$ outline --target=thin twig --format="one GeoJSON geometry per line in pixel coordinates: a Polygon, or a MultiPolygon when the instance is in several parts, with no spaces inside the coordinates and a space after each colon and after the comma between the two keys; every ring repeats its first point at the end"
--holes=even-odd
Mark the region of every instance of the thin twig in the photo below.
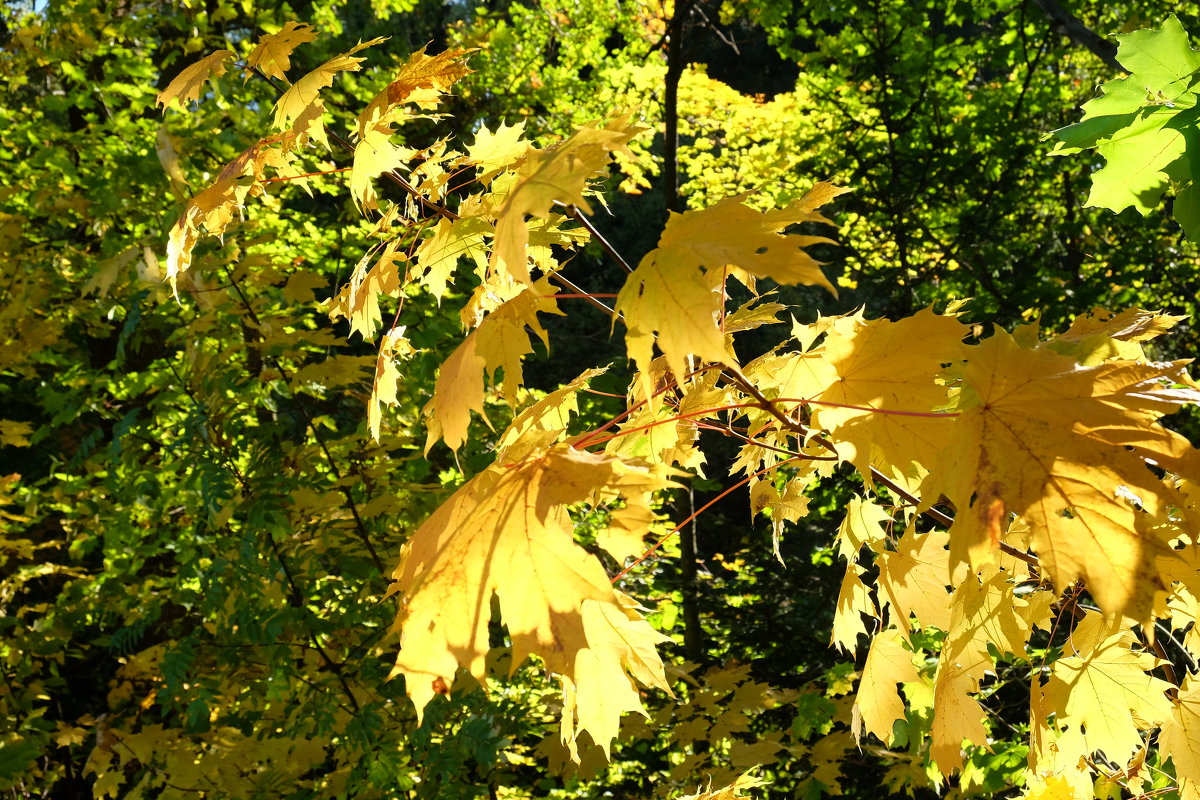
{"type": "Polygon", "coordinates": [[[576,294],[590,304],[610,317],[614,317],[616,312],[611,308],[561,274],[560,272],[549,273],[550,279],[559,283],[576,294]]]}
{"type": "Polygon", "coordinates": [[[601,246],[605,251],[627,274],[631,274],[633,270],[628,263],[612,245],[591,223],[585,214],[574,204],[565,204],[555,200],[555,204],[562,207],[567,211],[568,215],[586,229],[589,233],[601,246]]]}

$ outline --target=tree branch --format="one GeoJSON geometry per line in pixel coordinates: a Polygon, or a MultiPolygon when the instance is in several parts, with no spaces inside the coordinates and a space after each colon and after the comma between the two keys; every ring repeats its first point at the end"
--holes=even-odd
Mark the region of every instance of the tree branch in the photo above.
{"type": "Polygon", "coordinates": [[[1052,22],[1057,31],[1091,52],[1112,69],[1122,72],[1126,71],[1116,59],[1117,46],[1093,31],[1085,25],[1067,9],[1055,0],[1032,0],[1033,4],[1052,22]]]}

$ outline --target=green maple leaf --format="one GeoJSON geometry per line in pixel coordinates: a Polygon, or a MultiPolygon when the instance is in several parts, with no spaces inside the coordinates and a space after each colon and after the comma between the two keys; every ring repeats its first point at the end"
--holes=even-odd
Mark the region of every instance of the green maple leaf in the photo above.
{"type": "Polygon", "coordinates": [[[1100,95],[1084,105],[1082,121],[1051,133],[1059,140],[1052,154],[1067,155],[1094,148],[1107,162],[1103,168],[1095,172],[1087,205],[1119,211],[1132,206],[1145,216],[1159,204],[1165,191],[1174,183],[1178,196],[1174,215],[1190,239],[1200,239],[1200,206],[1194,190],[1195,167],[1200,161],[1200,140],[1196,139],[1200,110],[1197,105],[1200,84],[1200,53],[1190,48],[1188,35],[1174,14],[1166,19],[1160,29],[1145,29],[1118,36],[1118,60],[1132,74],[1103,84],[1100,95]]]}

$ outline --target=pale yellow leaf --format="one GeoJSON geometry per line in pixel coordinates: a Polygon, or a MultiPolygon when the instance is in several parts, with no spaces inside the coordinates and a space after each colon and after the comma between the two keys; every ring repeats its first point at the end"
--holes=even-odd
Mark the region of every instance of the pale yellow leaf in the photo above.
{"type": "Polygon", "coordinates": [[[623,151],[630,140],[643,130],[626,115],[612,120],[603,127],[583,127],[565,141],[545,150],[529,152],[519,166],[514,181],[496,214],[495,243],[491,265],[495,271],[506,272],[520,283],[529,284],[531,280],[526,249],[529,239],[527,216],[545,219],[552,213],[555,202],[578,207],[591,214],[591,208],[584,195],[587,182],[603,173],[615,152],[623,151]]]}
{"type": "Polygon", "coordinates": [[[30,446],[29,436],[34,432],[33,426],[27,422],[4,419],[0,419],[0,446],[7,447],[26,447],[30,446]]]}
{"type": "Polygon", "coordinates": [[[855,496],[850,501],[836,537],[839,553],[843,559],[850,561],[854,560],[864,544],[872,550],[877,550],[888,534],[883,526],[891,521],[891,516],[886,509],[869,499],[855,496]]]}
{"type": "Polygon", "coordinates": [[[737,778],[732,784],[713,790],[710,785],[707,790],[698,791],[697,793],[678,797],[677,800],[742,800],[748,796],[743,793],[747,790],[757,788],[765,784],[762,780],[752,776],[750,771],[737,778]]]}
{"type": "Polygon", "coordinates": [[[464,63],[466,57],[473,51],[460,49],[446,51],[435,56],[428,56],[423,47],[408,58],[388,85],[369,102],[357,119],[360,137],[373,125],[396,116],[394,110],[399,106],[411,103],[425,109],[435,108],[442,96],[456,82],[472,72],[464,63]]]}
{"type": "Polygon", "coordinates": [[[946,548],[950,538],[945,532],[933,531],[921,534],[910,528],[896,543],[896,550],[882,553],[877,562],[879,566],[878,586],[881,595],[891,607],[895,625],[905,631],[914,628],[933,627],[944,631],[949,629],[951,618],[950,600],[952,583],[949,553],[946,548]],[[910,616],[916,616],[916,623],[910,622],[910,616]]]}
{"type": "Polygon", "coordinates": [[[898,684],[919,681],[919,674],[913,663],[913,653],[905,648],[901,632],[893,627],[875,635],[872,640],[860,681],[854,705],[857,719],[861,720],[861,728],[855,726],[854,734],[859,744],[864,733],[872,734],[889,746],[893,743],[893,724],[904,717],[904,702],[898,690],[898,684]]]}
{"type": "Polygon", "coordinates": [[[226,61],[235,54],[229,50],[219,50],[182,70],[165,89],[157,94],[156,103],[164,108],[176,99],[183,105],[199,99],[200,93],[207,81],[221,77],[226,71],[226,61]]]}
{"type": "Polygon", "coordinates": [[[160,126],[156,136],[156,153],[159,161],[170,181],[172,193],[180,200],[187,198],[188,185],[179,162],[179,158],[173,140],[165,126],[160,126]]]}
{"type": "Polygon", "coordinates": [[[523,382],[522,358],[533,351],[526,329],[527,325],[546,344],[547,334],[537,317],[538,313],[560,313],[554,298],[557,289],[546,278],[542,278],[486,317],[476,330],[467,337],[441,367],[436,383],[433,398],[425,405],[424,414],[428,419],[427,452],[438,439],[442,439],[455,451],[466,441],[471,411],[484,415],[484,371],[495,378],[498,369],[503,371],[503,394],[511,404],[515,404],[517,391],[523,382]]]}
{"type": "Polygon", "coordinates": [[[306,120],[312,114],[311,110],[320,100],[319,94],[321,90],[330,87],[338,71],[357,71],[361,69],[361,63],[366,59],[353,55],[361,50],[384,41],[384,38],[377,38],[357,45],[349,51],[334,57],[298,80],[276,101],[273,125],[277,130],[286,131],[298,120],[306,120]]]}
{"type": "Polygon", "coordinates": [[[822,352],[824,361],[834,369],[829,385],[813,396],[812,417],[814,426],[831,432],[841,458],[854,464],[858,471],[869,478],[872,465],[899,477],[916,477],[917,465],[952,439],[955,419],[937,414],[949,401],[948,388],[930,377],[939,374],[942,365],[961,357],[967,328],[954,317],[937,315],[926,309],[899,321],[865,320],[858,315],[836,319],[828,327],[822,352]]]}
{"type": "Polygon", "coordinates": [[[862,580],[863,569],[856,564],[849,563],[844,575],[836,605],[831,638],[831,643],[844,652],[853,652],[857,650],[859,636],[867,633],[867,628],[861,616],[878,617],[879,613],[866,585],[862,580]]]}
{"type": "Polygon", "coordinates": [[[287,80],[286,73],[291,67],[291,54],[301,44],[313,41],[318,37],[310,24],[288,21],[278,33],[264,35],[246,59],[247,73],[256,69],[268,78],[287,80]]]}
{"type": "Polygon", "coordinates": [[[1096,612],[1088,612],[1070,636],[1068,654],[1053,663],[1049,680],[1040,689],[1045,711],[1055,714],[1057,724],[1082,734],[1085,745],[1081,757],[1099,749],[1110,760],[1123,765],[1143,745],[1142,732],[1163,723],[1172,717],[1172,705],[1165,694],[1171,685],[1147,673],[1159,663],[1152,655],[1136,650],[1133,634],[1116,626],[1096,612]]]}
{"type": "Polygon", "coordinates": [[[377,356],[375,377],[371,394],[368,404],[368,424],[374,439],[379,440],[383,405],[394,406],[399,402],[398,385],[401,378],[401,365],[416,352],[405,335],[404,325],[385,333],[377,356]]]}
{"type": "Polygon", "coordinates": [[[578,413],[578,393],[587,387],[592,379],[604,373],[606,368],[588,370],[567,384],[548,394],[520,413],[503,433],[497,446],[497,461],[501,463],[514,463],[522,461],[536,451],[547,447],[565,437],[571,416],[578,413]]]}
{"type": "Polygon", "coordinates": [[[433,228],[433,234],[421,240],[414,253],[413,259],[414,265],[409,274],[409,279],[421,283],[440,301],[445,295],[460,259],[468,258],[475,264],[477,271],[482,273],[487,263],[484,233],[491,230],[486,221],[478,217],[464,217],[452,220],[442,217],[433,228]]]}
{"type": "Polygon", "coordinates": [[[1180,688],[1177,700],[1172,703],[1171,717],[1163,723],[1158,740],[1163,755],[1170,757],[1175,767],[1181,800],[1200,800],[1200,681],[1193,675],[1188,675],[1180,688]]]}
{"type": "Polygon", "coordinates": [[[377,208],[373,179],[384,174],[404,169],[417,152],[409,148],[398,147],[391,142],[392,130],[390,124],[374,124],[366,127],[354,149],[354,157],[350,175],[350,191],[352,199],[360,210],[377,208]]]}
{"type": "Polygon", "coordinates": [[[1024,653],[1032,626],[1025,614],[1027,603],[1013,594],[1013,587],[1007,573],[991,568],[983,579],[973,575],[957,583],[953,599],[951,624],[940,656],[934,687],[934,715],[930,753],[942,773],[948,775],[962,767],[962,745],[964,740],[977,745],[986,745],[985,710],[974,698],[985,676],[997,674],[988,646],[1003,652],[1024,653]]]}
{"type": "Polygon", "coordinates": [[[737,361],[728,349],[719,321],[723,309],[726,268],[731,266],[753,277],[768,277],[784,283],[803,283],[829,286],[818,264],[802,249],[824,238],[780,233],[786,226],[799,221],[826,221],[813,210],[813,202],[826,197],[827,192],[817,191],[785,209],[763,213],[744,205],[741,197],[728,198],[709,208],[680,214],[672,213],[656,249],[650,252],[627,279],[614,305],[627,327],[626,343],[630,357],[643,373],[652,360],[654,344],[661,350],[673,375],[680,381],[687,374],[688,357],[736,366],[737,361]]]}
{"type": "MultiPolygon", "coordinates": [[[[615,592],[600,562],[572,540],[573,525],[567,509],[615,485],[635,508],[647,506],[650,493],[671,485],[665,474],[561,445],[517,465],[493,465],[462,487],[414,533],[393,576],[393,590],[404,597],[397,622],[402,646],[393,672],[405,675],[408,691],[419,712],[441,687],[451,686],[456,669],[463,666],[481,683],[485,679],[493,595],[512,641],[514,668],[530,654],[540,657],[548,671],[563,676],[573,719],[563,723],[570,742],[583,729],[605,749],[622,712],[632,709],[630,675],[642,682],[666,688],[661,663],[652,648],[662,638],[641,619],[632,603],[615,592]]],[[[617,506],[610,511],[615,520],[624,512],[617,506]]]]}
{"type": "Polygon", "coordinates": [[[476,135],[475,141],[467,150],[468,158],[477,165],[479,171],[478,178],[485,185],[499,172],[513,165],[531,149],[530,144],[524,140],[524,121],[520,121],[511,127],[501,123],[493,133],[485,126],[476,135]]]}
{"type": "Polygon", "coordinates": [[[953,560],[979,565],[993,559],[1012,511],[1029,523],[1029,540],[1043,571],[1060,590],[1082,578],[1102,609],[1144,620],[1165,589],[1160,570],[1177,558],[1158,522],[1169,507],[1187,508],[1183,496],[1153,472],[1163,468],[1188,478],[1200,477],[1200,456],[1185,438],[1157,424],[1158,418],[1200,397],[1196,390],[1171,384],[1188,382],[1181,363],[1108,362],[1088,368],[1043,348],[1025,348],[1002,332],[969,349],[953,436],[931,464],[931,472],[919,491],[928,501],[945,494],[957,509],[952,534],[953,560]]]}

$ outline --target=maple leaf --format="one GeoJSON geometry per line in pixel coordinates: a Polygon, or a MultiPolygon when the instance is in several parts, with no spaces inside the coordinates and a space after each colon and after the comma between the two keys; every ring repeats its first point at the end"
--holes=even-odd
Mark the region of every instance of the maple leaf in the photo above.
{"type": "Polygon", "coordinates": [[[385,335],[377,356],[376,371],[368,407],[368,424],[374,439],[379,440],[383,405],[395,406],[399,401],[397,391],[400,378],[400,364],[416,352],[405,335],[404,325],[390,331],[385,335]]]}
{"type": "Polygon", "coordinates": [[[503,433],[497,445],[498,460],[502,463],[520,462],[529,457],[536,451],[547,448],[565,436],[571,416],[578,413],[578,393],[594,378],[604,373],[605,369],[588,369],[569,383],[548,394],[520,413],[503,433]]]}
{"type": "Polygon", "coordinates": [[[789,396],[812,397],[811,419],[814,427],[829,431],[841,458],[852,463],[869,481],[872,466],[901,477],[916,477],[919,463],[948,444],[954,434],[953,418],[934,413],[949,402],[948,387],[929,377],[939,373],[942,365],[962,356],[966,327],[952,316],[940,316],[926,309],[896,322],[885,320],[865,321],[858,315],[836,319],[828,326],[820,360],[810,358],[797,361],[797,366],[806,366],[816,372],[799,386],[780,387],[781,392],[804,391],[809,393],[789,396]],[[808,394],[825,380],[827,384],[814,394],[808,394]]]}
{"type": "Polygon", "coordinates": [[[498,369],[503,369],[503,391],[510,404],[515,404],[516,393],[523,381],[521,362],[524,356],[533,352],[526,325],[547,345],[547,333],[538,320],[537,313],[560,313],[554,298],[557,290],[543,277],[487,316],[475,331],[466,338],[443,364],[439,372],[433,396],[423,410],[429,421],[425,452],[440,438],[452,449],[457,450],[466,440],[471,410],[484,416],[484,372],[494,377],[498,369]]]}
{"type": "Polygon", "coordinates": [[[863,544],[876,550],[886,537],[884,524],[891,521],[891,515],[881,506],[869,500],[855,495],[850,501],[836,537],[836,541],[840,556],[848,561],[855,559],[863,544]]]}
{"type": "Polygon", "coordinates": [[[370,101],[358,117],[359,136],[364,136],[370,127],[393,116],[393,110],[401,104],[413,103],[424,109],[434,108],[453,84],[472,72],[462,61],[474,50],[466,49],[457,49],[445,51],[435,56],[428,56],[423,47],[411,55],[400,68],[393,80],[370,101]]]}
{"type": "Polygon", "coordinates": [[[402,242],[398,239],[390,239],[381,249],[368,251],[355,267],[350,279],[331,304],[330,318],[344,317],[350,322],[351,334],[358,332],[366,342],[372,339],[381,320],[379,296],[398,296],[401,288],[401,271],[398,265],[406,257],[398,250],[402,242]]]}
{"type": "Polygon", "coordinates": [[[624,594],[615,591],[617,605],[588,598],[582,602],[583,629],[588,646],[579,650],[574,659],[574,673],[570,676],[560,674],[564,695],[560,737],[574,759],[578,761],[577,736],[584,730],[610,756],[611,741],[618,736],[621,717],[628,712],[646,714],[641,702],[638,684],[655,687],[670,692],[655,645],[671,639],[649,627],[639,612],[643,610],[624,594]]]}
{"type": "Polygon", "coordinates": [[[291,67],[291,56],[296,47],[304,43],[313,41],[318,37],[310,24],[288,21],[278,33],[264,35],[246,59],[246,70],[247,74],[256,69],[266,77],[287,80],[286,73],[291,67]]]}
{"type": "Polygon", "coordinates": [[[531,280],[526,249],[529,239],[526,217],[548,218],[555,203],[573,205],[590,214],[592,210],[584,195],[586,184],[605,169],[614,153],[624,151],[628,142],[645,128],[630,122],[629,114],[610,120],[604,127],[584,126],[565,141],[545,150],[529,150],[516,171],[514,180],[497,212],[495,227],[495,243],[491,264],[494,270],[507,273],[520,283],[529,284],[531,280]]]}
{"type": "Polygon", "coordinates": [[[440,301],[444,297],[459,260],[465,256],[472,260],[481,276],[486,269],[488,258],[485,247],[485,233],[490,232],[492,227],[479,216],[461,216],[457,221],[439,217],[431,236],[423,238],[414,251],[413,260],[415,267],[410,270],[409,278],[422,284],[440,301]]]}
{"type": "Polygon", "coordinates": [[[29,436],[35,433],[30,423],[4,419],[0,419],[0,446],[7,447],[28,447],[30,443],[29,436]]]}
{"type": "Polygon", "coordinates": [[[219,50],[182,70],[165,89],[156,95],[156,103],[164,108],[177,98],[184,106],[189,102],[198,100],[200,92],[207,81],[221,77],[226,71],[226,61],[235,54],[229,50],[219,50]]]}
{"type": "Polygon", "coordinates": [[[671,214],[658,244],[658,249],[668,252],[668,261],[685,261],[714,272],[730,265],[754,277],[770,278],[780,283],[823,286],[836,296],[836,290],[824,275],[818,263],[804,249],[816,243],[834,243],[826,237],[783,233],[784,229],[794,224],[813,222],[831,225],[835,224],[815,210],[848,190],[821,181],[802,197],[783,208],[760,212],[745,204],[746,195],[725,198],[707,209],[671,214]]]}
{"type": "Polygon", "coordinates": [[[380,175],[403,168],[417,153],[410,148],[396,147],[391,141],[393,131],[390,124],[373,124],[360,133],[360,139],[354,148],[354,156],[350,177],[350,190],[352,199],[360,210],[376,208],[375,193],[372,180],[380,175]]]}
{"type": "Polygon", "coordinates": [[[933,461],[920,493],[926,499],[946,495],[958,510],[951,530],[953,559],[978,565],[994,557],[1009,510],[1028,521],[1030,542],[1044,571],[1060,589],[1083,577],[1102,609],[1144,620],[1164,585],[1155,562],[1178,559],[1156,522],[1172,507],[1185,508],[1184,497],[1152,473],[1151,464],[1183,476],[1200,476],[1200,457],[1184,438],[1156,424],[1159,417],[1200,396],[1195,390],[1171,385],[1188,383],[1182,363],[1158,364],[1112,361],[1087,368],[1044,348],[1024,348],[1002,331],[971,350],[970,358],[960,370],[963,381],[953,439],[933,461]]]}
{"type": "Polygon", "coordinates": [[[752,772],[748,772],[735,779],[732,784],[713,790],[710,784],[709,789],[685,796],[681,796],[676,800],[741,800],[747,796],[742,793],[746,790],[756,788],[765,785],[763,781],[753,776],[752,772]]]}
{"type": "Polygon", "coordinates": [[[474,143],[467,150],[468,158],[477,165],[479,172],[477,179],[486,186],[493,177],[526,155],[532,147],[524,138],[524,121],[520,121],[514,125],[508,127],[502,122],[493,133],[485,125],[476,136],[474,143]]]}
{"type": "Polygon", "coordinates": [[[852,727],[856,742],[860,744],[863,733],[871,733],[889,746],[893,741],[893,724],[904,717],[904,702],[897,689],[897,684],[915,682],[921,678],[913,662],[913,653],[905,648],[902,633],[897,629],[891,628],[876,635],[872,640],[860,681],[853,712],[855,723],[852,727]]]}
{"type": "Polygon", "coordinates": [[[941,530],[918,534],[911,526],[896,542],[896,550],[883,553],[877,562],[879,569],[878,583],[883,597],[892,608],[896,625],[905,632],[911,628],[934,627],[944,631],[949,629],[951,620],[949,600],[950,586],[961,579],[963,570],[959,569],[952,577],[950,555],[946,548],[951,537],[941,530]],[[910,616],[916,618],[915,624],[910,621],[910,616]]]}
{"type": "MultiPolygon", "coordinates": [[[[1044,601],[1032,604],[1014,594],[1010,574],[993,567],[980,576],[970,576],[957,584],[952,602],[950,625],[940,658],[934,684],[934,715],[930,753],[942,773],[947,774],[962,767],[962,744],[964,740],[979,745],[987,745],[987,733],[983,723],[986,713],[982,706],[970,696],[978,692],[980,683],[987,674],[996,674],[990,649],[995,648],[1002,656],[1005,652],[1024,653],[1033,625],[1046,626],[1049,608],[1044,601]]],[[[1048,593],[1041,593],[1049,600],[1048,593]]]]}
{"type": "Polygon", "coordinates": [[[156,154],[163,169],[170,180],[172,193],[180,200],[186,199],[187,195],[188,184],[180,163],[174,140],[170,135],[164,125],[159,127],[156,137],[156,154]]]}
{"type": "Polygon", "coordinates": [[[178,276],[189,268],[193,250],[199,238],[201,227],[211,236],[220,236],[233,220],[237,209],[242,205],[251,188],[238,180],[249,168],[257,150],[256,146],[244,152],[236,159],[224,167],[215,182],[190,199],[181,216],[172,227],[169,236],[167,250],[167,280],[176,293],[178,276]]]}
{"type": "Polygon", "coordinates": [[[1042,695],[1041,710],[1055,715],[1055,726],[1082,733],[1084,744],[1083,755],[1099,750],[1110,760],[1123,765],[1143,744],[1140,732],[1158,725],[1172,716],[1172,706],[1165,693],[1172,685],[1147,673],[1159,664],[1152,655],[1130,649],[1134,642],[1133,634],[1118,627],[1098,613],[1089,611],[1073,632],[1069,642],[1069,654],[1055,661],[1045,685],[1034,690],[1042,695]]]}
{"type": "Polygon", "coordinates": [[[622,494],[627,505],[612,507],[610,525],[648,505],[650,493],[672,485],[663,471],[634,466],[615,458],[558,445],[537,457],[513,466],[493,465],[458,490],[412,536],[393,575],[392,592],[404,595],[396,625],[401,632],[401,647],[393,674],[403,674],[419,715],[435,693],[435,683],[450,687],[457,668],[464,667],[481,683],[485,681],[492,599],[495,595],[512,642],[514,668],[530,654],[538,656],[550,672],[562,676],[572,719],[564,724],[568,744],[583,729],[607,752],[622,711],[641,709],[631,678],[667,690],[666,679],[653,645],[663,639],[637,613],[632,603],[615,591],[599,561],[573,541],[569,506],[590,500],[599,491],[622,494]]]}
{"type": "Polygon", "coordinates": [[[1067,331],[1056,338],[1056,340],[1076,342],[1083,341],[1094,336],[1103,336],[1123,341],[1136,342],[1149,341],[1167,332],[1186,317],[1170,315],[1147,311],[1139,308],[1131,308],[1121,312],[1116,312],[1100,307],[1095,307],[1090,311],[1075,318],[1067,331]]]}
{"type": "MultiPolygon", "coordinates": [[[[1066,778],[1060,775],[1056,775],[1039,782],[1030,782],[1026,792],[1021,795],[1021,800],[1082,800],[1081,796],[1066,778]]],[[[1087,791],[1085,796],[1089,798],[1093,795],[1091,791],[1087,791]]]]}
{"type": "Polygon", "coordinates": [[[842,191],[823,183],[783,210],[759,212],[743,204],[743,197],[726,198],[710,208],[671,215],[656,249],[650,252],[627,279],[616,300],[615,309],[625,320],[628,355],[644,374],[653,358],[653,345],[657,344],[677,381],[687,375],[687,357],[737,366],[718,321],[723,308],[726,267],[731,267],[748,276],[771,278],[782,283],[821,285],[833,290],[816,262],[802,249],[825,238],[780,232],[789,225],[804,221],[829,222],[814,210],[842,191]]]}
{"type": "Polygon", "coordinates": [[[312,124],[310,119],[314,109],[321,101],[319,95],[321,90],[332,85],[335,75],[341,71],[357,71],[361,69],[361,63],[366,59],[353,55],[364,49],[384,41],[384,36],[360,43],[347,52],[334,57],[299,79],[276,101],[273,125],[277,130],[286,131],[298,121],[306,121],[306,126],[312,124]]]}
{"type": "Polygon", "coordinates": [[[606,452],[677,465],[701,472],[705,456],[698,446],[699,434],[696,418],[706,415],[708,409],[720,408],[732,401],[729,389],[718,385],[720,377],[715,372],[698,374],[678,385],[684,397],[675,405],[662,402],[661,397],[646,396],[645,385],[664,377],[661,360],[652,364],[650,374],[633,383],[630,407],[632,412],[621,422],[619,434],[606,443],[606,452]]]}
{"type": "Polygon", "coordinates": [[[1193,675],[1188,675],[1179,689],[1178,699],[1172,704],[1170,719],[1164,722],[1158,738],[1159,745],[1163,753],[1171,757],[1174,765],[1182,800],[1200,800],[1200,681],[1193,675]]]}
{"type": "Polygon", "coordinates": [[[859,636],[868,632],[862,618],[863,613],[873,617],[878,617],[878,611],[866,585],[861,579],[866,570],[854,563],[849,563],[847,567],[837,598],[830,642],[844,652],[853,652],[857,649],[859,636]]]}

